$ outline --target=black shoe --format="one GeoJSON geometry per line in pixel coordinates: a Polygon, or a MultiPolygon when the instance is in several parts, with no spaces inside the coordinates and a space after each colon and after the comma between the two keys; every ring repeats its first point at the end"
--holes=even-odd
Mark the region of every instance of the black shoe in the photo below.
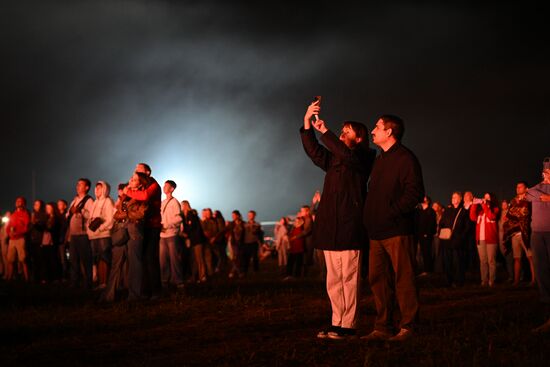
{"type": "Polygon", "coordinates": [[[340,330],[338,331],[329,331],[328,334],[328,338],[336,340],[349,339],[358,337],[357,336],[357,334],[356,329],[350,328],[340,328],[340,330]]]}
{"type": "Polygon", "coordinates": [[[318,332],[317,337],[317,338],[324,339],[328,338],[329,337],[329,333],[336,333],[340,331],[341,329],[341,327],[337,326],[331,326],[318,332]]]}

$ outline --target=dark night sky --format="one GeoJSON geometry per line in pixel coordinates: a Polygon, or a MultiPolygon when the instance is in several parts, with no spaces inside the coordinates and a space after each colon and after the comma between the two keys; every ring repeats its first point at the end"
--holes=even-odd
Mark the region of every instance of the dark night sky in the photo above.
{"type": "Polygon", "coordinates": [[[324,96],[322,115],[330,127],[337,130],[345,119],[362,121],[372,128],[378,116],[387,112],[402,116],[406,124],[404,143],[417,154],[423,167],[426,190],[435,199],[447,202],[452,190],[494,191],[500,198],[512,196],[516,180],[538,182],[543,158],[550,155],[550,126],[547,100],[550,82],[549,63],[542,55],[549,44],[542,10],[527,3],[517,3],[515,7],[421,3],[360,7],[344,1],[303,2],[298,5],[241,3],[145,1],[4,1],[0,7],[0,73],[2,113],[1,150],[3,161],[0,210],[10,209],[16,195],[32,196],[32,171],[36,173],[36,196],[45,200],[72,199],[76,179],[82,176],[110,182],[113,186],[129,178],[136,162],[150,162],[157,180],[175,179],[179,184],[175,197],[189,200],[197,210],[207,206],[224,211],[257,209],[260,221],[295,212],[322,185],[323,173],[304,155],[298,132],[306,106],[316,94],[324,96]]]}

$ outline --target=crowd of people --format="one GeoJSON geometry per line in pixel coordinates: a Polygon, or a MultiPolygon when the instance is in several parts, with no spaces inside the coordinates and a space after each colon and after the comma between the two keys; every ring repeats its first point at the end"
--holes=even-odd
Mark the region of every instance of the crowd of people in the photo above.
{"type": "Polygon", "coordinates": [[[110,302],[125,296],[128,300],[155,299],[161,296],[163,287],[183,288],[187,282],[202,283],[217,274],[240,278],[246,277],[251,267],[257,273],[260,261],[272,249],[264,245],[264,229],[256,220],[256,212],[250,209],[245,220],[237,209],[232,212],[230,221],[226,221],[220,211],[204,207],[200,216],[187,200],[180,201],[172,195],[178,184],[168,179],[162,187],[151,175],[151,167],[141,162],[127,183],[119,183],[116,201],[110,196],[110,185],[102,180],[96,183],[93,197],[89,194],[92,184],[88,178],[77,179],[76,195],[70,204],[63,200],[45,203],[41,200],[35,200],[31,213],[27,209],[27,203],[24,197],[15,198],[15,210],[5,213],[0,233],[2,252],[0,272],[5,280],[10,281],[17,278],[38,283],[68,282],[70,286],[100,290],[101,300],[110,302]],[[161,190],[166,196],[161,201],[161,190]]]}
{"type": "MultiPolygon", "coordinates": [[[[433,201],[425,194],[420,164],[412,152],[401,144],[405,124],[398,116],[383,115],[370,133],[381,154],[368,146],[368,131],[362,123],[348,121],[344,123],[339,137],[330,131],[319,117],[320,103],[318,99],[308,107],[300,133],[305,152],[315,164],[326,172],[323,190],[315,193],[311,205],[303,205],[292,221],[287,217],[280,218],[273,231],[273,248],[265,244],[263,227],[256,220],[256,212],[250,209],[245,220],[237,209],[227,222],[219,210],[203,208],[200,216],[187,200],[180,201],[173,196],[177,183],[168,179],[162,186],[152,177],[149,165],[139,162],[128,182],[119,184],[116,201],[110,197],[110,185],[102,180],[95,184],[93,198],[89,193],[93,185],[87,177],[76,180],[76,195],[72,201],[45,202],[37,199],[29,213],[25,197],[16,197],[14,210],[5,214],[0,233],[3,278],[10,281],[16,278],[39,283],[68,282],[71,286],[100,290],[100,301],[159,299],[166,288],[183,288],[187,282],[204,283],[217,274],[233,278],[245,278],[251,269],[258,273],[261,260],[273,253],[276,257],[283,280],[288,281],[312,274],[312,266],[316,266],[318,276],[325,281],[332,310],[331,325],[318,333],[317,337],[339,339],[356,336],[359,277],[367,274],[377,310],[374,330],[363,338],[367,340],[404,341],[413,335],[419,308],[416,279],[435,273],[443,273],[448,287],[462,287],[465,283],[467,269],[479,274],[479,286],[491,288],[497,283],[497,261],[505,266],[510,283],[517,287],[523,279],[531,286],[538,285],[541,301],[550,306],[550,159],[545,159],[542,172],[543,182],[530,188],[524,180],[517,183],[515,198],[500,202],[490,191],[477,198],[470,192],[453,192],[448,205],[433,201]],[[400,308],[400,320],[392,319],[394,305],[400,308]],[[314,129],[320,132],[323,146],[317,141],[314,129]]],[[[537,330],[550,331],[549,319],[537,330]]]]}

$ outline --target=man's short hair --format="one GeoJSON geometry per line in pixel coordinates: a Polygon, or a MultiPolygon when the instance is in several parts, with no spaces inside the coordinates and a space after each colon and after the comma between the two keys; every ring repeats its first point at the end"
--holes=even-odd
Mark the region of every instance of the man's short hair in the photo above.
{"type": "Polygon", "coordinates": [[[461,197],[462,199],[463,197],[463,196],[462,192],[458,191],[453,191],[452,195],[456,195],[455,194],[461,197]]]}
{"type": "Polygon", "coordinates": [[[526,187],[530,187],[529,186],[527,182],[522,180],[523,181],[518,181],[516,185],[516,186],[520,184],[522,184],[526,187]]]}
{"type": "Polygon", "coordinates": [[[17,198],[16,196],[16,201],[18,200],[22,200],[24,205],[26,206],[27,205],[27,201],[25,197],[23,196],[18,196],[17,198]]]}
{"type": "Polygon", "coordinates": [[[253,213],[254,215],[255,217],[256,215],[256,211],[254,210],[249,210],[249,213],[253,213]]]}
{"type": "Polygon", "coordinates": [[[367,141],[369,132],[367,127],[363,123],[354,121],[347,121],[343,123],[342,127],[349,126],[355,133],[357,137],[357,138],[361,138],[363,142],[367,141]]]}
{"type": "Polygon", "coordinates": [[[79,177],[78,182],[82,182],[81,181],[85,183],[88,188],[88,190],[91,186],[91,181],[87,178],[80,178],[79,177]]]}
{"type": "Polygon", "coordinates": [[[384,128],[387,129],[391,128],[392,130],[392,134],[395,138],[397,141],[401,141],[405,131],[404,122],[400,117],[393,115],[383,115],[379,118],[384,122],[384,128]]]}
{"type": "Polygon", "coordinates": [[[176,184],[173,180],[167,180],[165,183],[169,184],[173,189],[176,189],[177,185],[176,184]]]}
{"type": "Polygon", "coordinates": [[[152,172],[151,168],[148,164],[144,163],[138,163],[138,165],[141,165],[145,168],[146,172],[150,175],[152,172]]]}

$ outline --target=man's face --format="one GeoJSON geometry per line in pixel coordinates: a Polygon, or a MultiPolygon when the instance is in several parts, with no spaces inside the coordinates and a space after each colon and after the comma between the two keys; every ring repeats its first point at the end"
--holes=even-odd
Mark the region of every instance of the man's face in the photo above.
{"type": "Polygon", "coordinates": [[[357,144],[361,142],[362,139],[357,137],[357,136],[354,130],[348,125],[346,125],[342,128],[339,139],[345,143],[348,148],[352,148],[356,146],[357,144]]]}
{"type": "Polygon", "coordinates": [[[546,183],[550,183],[550,169],[544,169],[542,173],[543,181],[546,183]]]}
{"type": "Polygon", "coordinates": [[[255,214],[252,212],[248,212],[248,215],[247,216],[249,221],[254,221],[255,217],[255,214]]]}
{"type": "Polygon", "coordinates": [[[519,195],[524,195],[526,193],[527,189],[527,187],[522,183],[518,183],[516,186],[516,194],[519,195]]]}
{"type": "Polygon", "coordinates": [[[140,172],[145,174],[149,176],[150,174],[150,172],[148,172],[145,166],[141,164],[137,164],[134,172],[140,172]]]}
{"type": "Polygon", "coordinates": [[[37,212],[41,209],[41,205],[40,200],[39,202],[38,200],[33,203],[33,210],[37,212]]]}
{"type": "Polygon", "coordinates": [[[21,198],[17,198],[15,202],[15,204],[16,208],[21,209],[19,208],[24,208],[25,204],[24,200],[21,198]]]}
{"type": "Polygon", "coordinates": [[[461,197],[461,196],[455,193],[455,194],[452,195],[451,202],[454,207],[458,207],[458,206],[460,203],[462,198],[461,197]]]}
{"type": "Polygon", "coordinates": [[[379,119],[376,124],[374,128],[371,132],[372,140],[373,138],[373,143],[379,146],[383,145],[385,143],[389,140],[389,138],[391,135],[391,129],[385,129],[384,121],[381,119],[379,119]]]}
{"type": "Polygon", "coordinates": [[[167,195],[173,193],[174,189],[169,183],[165,183],[163,187],[163,192],[167,195]]]}
{"type": "Polygon", "coordinates": [[[89,188],[85,181],[80,181],[82,180],[78,181],[76,187],[76,191],[78,195],[84,195],[88,192],[89,188]]]}
{"type": "Polygon", "coordinates": [[[309,209],[307,208],[302,207],[300,210],[299,215],[300,216],[304,217],[309,215],[309,209]]]}
{"type": "Polygon", "coordinates": [[[469,203],[473,201],[473,194],[470,192],[468,191],[464,193],[464,201],[467,203],[469,203]]]}
{"type": "Polygon", "coordinates": [[[485,193],[484,195],[484,199],[486,202],[490,202],[491,200],[491,195],[489,193],[485,193]]]}
{"type": "Polygon", "coordinates": [[[204,209],[202,212],[203,219],[210,219],[212,216],[212,214],[210,210],[204,209]]]}
{"type": "Polygon", "coordinates": [[[238,217],[236,213],[232,213],[232,220],[235,221],[239,218],[238,217]]]}

